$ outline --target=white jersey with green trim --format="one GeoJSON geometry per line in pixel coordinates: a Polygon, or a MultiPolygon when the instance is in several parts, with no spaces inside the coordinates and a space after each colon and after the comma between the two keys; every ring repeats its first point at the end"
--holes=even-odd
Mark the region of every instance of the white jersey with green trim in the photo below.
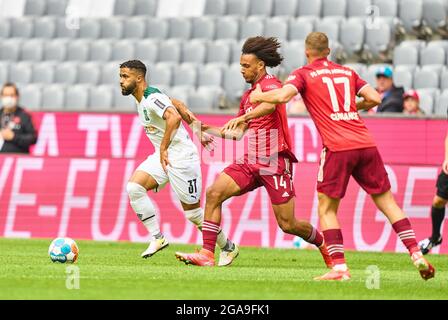
{"type": "MultiPolygon", "coordinates": [[[[172,103],[169,97],[161,92],[156,87],[147,87],[145,91],[142,100],[137,105],[139,119],[145,130],[146,134],[154,146],[157,152],[160,152],[161,143],[165,133],[166,122],[163,118],[164,113],[167,108],[171,107],[175,108],[172,103]]],[[[181,123],[174,136],[171,141],[168,151],[169,158],[181,158],[187,155],[199,155],[196,147],[182,123],[181,123]]]]}

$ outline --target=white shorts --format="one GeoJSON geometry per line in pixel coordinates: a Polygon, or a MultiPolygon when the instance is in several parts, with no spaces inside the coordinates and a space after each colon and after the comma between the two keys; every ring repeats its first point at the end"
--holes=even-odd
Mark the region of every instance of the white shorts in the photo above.
{"type": "Polygon", "coordinates": [[[159,153],[154,153],[138,166],[136,170],[143,171],[149,174],[155,179],[159,186],[153,191],[157,192],[160,190],[169,182],[181,202],[188,204],[194,204],[199,202],[202,190],[202,179],[200,161],[198,157],[179,159],[169,159],[170,163],[167,167],[168,174],[164,171],[160,162],[160,157],[159,153]]]}

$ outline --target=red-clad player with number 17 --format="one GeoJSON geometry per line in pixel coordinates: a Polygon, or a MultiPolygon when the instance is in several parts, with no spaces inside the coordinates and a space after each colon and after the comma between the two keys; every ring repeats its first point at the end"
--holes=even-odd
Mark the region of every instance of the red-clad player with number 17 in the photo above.
{"type": "Polygon", "coordinates": [[[319,217],[326,245],[334,263],[332,270],[315,280],[350,280],[350,274],[344,258],[343,237],[337,217],[337,212],[340,201],[344,196],[351,175],[372,198],[375,204],[386,216],[397,234],[410,253],[413,262],[424,280],[434,277],[435,269],[423,256],[417,244],[414,232],[409,220],[396,203],[390,189],[390,183],[382,160],[375,143],[357,110],[372,108],[381,102],[380,95],[351,69],[327,60],[330,51],[327,36],[320,32],[312,32],[307,37],[305,43],[305,52],[308,64],[292,72],[282,88],[263,92],[258,86],[250,95],[251,104],[264,102],[277,104],[286,103],[298,93],[302,95],[305,104],[322,138],[323,144],[317,186],[319,202],[319,217]],[[355,98],[356,94],[364,99],[356,103],[355,98]]]}

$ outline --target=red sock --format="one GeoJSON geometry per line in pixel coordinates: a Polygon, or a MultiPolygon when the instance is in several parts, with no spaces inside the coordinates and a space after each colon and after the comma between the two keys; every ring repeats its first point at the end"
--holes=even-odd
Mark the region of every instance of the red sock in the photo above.
{"type": "Polygon", "coordinates": [[[410,253],[411,254],[419,250],[414,231],[413,230],[410,222],[408,218],[404,218],[404,219],[398,221],[391,225],[399,237],[410,253]]]}
{"type": "Polygon", "coordinates": [[[215,251],[216,241],[217,239],[217,235],[219,231],[219,224],[216,223],[211,221],[204,220],[202,227],[203,241],[203,248],[210,251],[214,253],[215,251]]]}
{"type": "Polygon", "coordinates": [[[323,236],[317,229],[313,227],[312,231],[309,237],[304,241],[308,241],[307,242],[315,245],[318,247],[320,247],[324,241],[323,236]]]}
{"type": "Polygon", "coordinates": [[[342,234],[341,229],[330,229],[323,231],[323,234],[328,251],[335,265],[338,264],[345,264],[345,260],[343,244],[343,238],[342,234]]]}

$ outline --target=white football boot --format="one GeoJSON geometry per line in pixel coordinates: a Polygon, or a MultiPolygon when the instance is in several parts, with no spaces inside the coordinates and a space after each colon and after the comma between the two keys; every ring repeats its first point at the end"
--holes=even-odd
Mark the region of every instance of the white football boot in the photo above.
{"type": "Polygon", "coordinates": [[[226,266],[230,265],[233,261],[239,254],[239,249],[237,245],[235,243],[234,246],[233,250],[229,251],[221,250],[221,252],[219,258],[218,266],[226,266]]]}
{"type": "Polygon", "coordinates": [[[155,254],[157,252],[163,249],[169,245],[169,244],[165,239],[164,237],[157,239],[153,239],[150,243],[147,249],[141,254],[142,258],[148,258],[155,254]]]}

